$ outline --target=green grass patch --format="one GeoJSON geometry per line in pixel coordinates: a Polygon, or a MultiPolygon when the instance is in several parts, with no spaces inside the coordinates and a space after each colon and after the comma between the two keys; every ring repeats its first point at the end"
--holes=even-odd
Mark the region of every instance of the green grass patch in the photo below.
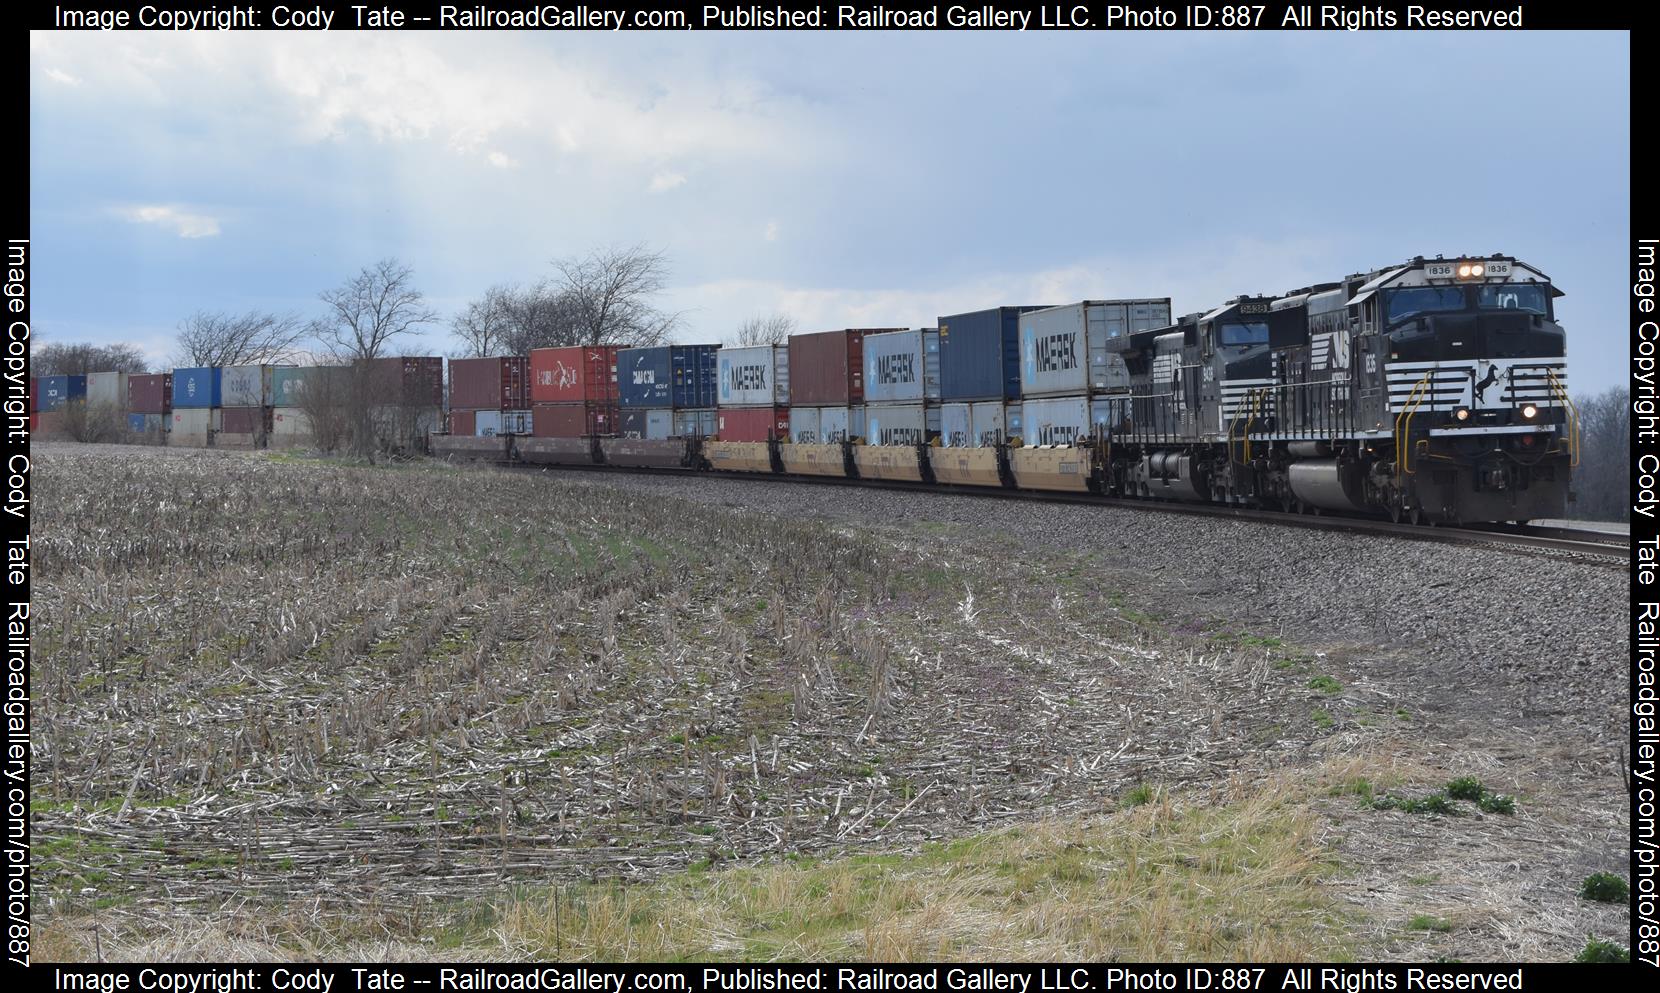
{"type": "Polygon", "coordinates": [[[1443,918],[1424,914],[1420,914],[1412,917],[1407,924],[1408,930],[1440,932],[1450,932],[1453,928],[1453,923],[1443,918]]]}
{"type": "Polygon", "coordinates": [[[1630,963],[1629,949],[1614,942],[1598,939],[1588,934],[1586,946],[1571,960],[1576,963],[1630,963]]]}
{"type": "Polygon", "coordinates": [[[1307,683],[1309,688],[1328,694],[1335,694],[1341,691],[1341,684],[1334,678],[1328,675],[1321,674],[1313,677],[1307,683]]]}
{"type": "Polygon", "coordinates": [[[1585,877],[1579,891],[1579,896],[1585,899],[1605,903],[1625,903],[1629,897],[1629,886],[1622,877],[1609,873],[1596,873],[1585,877]]]}

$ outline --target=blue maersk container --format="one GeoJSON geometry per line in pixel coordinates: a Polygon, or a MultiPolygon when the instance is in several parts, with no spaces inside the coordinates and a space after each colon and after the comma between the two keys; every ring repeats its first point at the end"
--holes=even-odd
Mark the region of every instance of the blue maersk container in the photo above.
{"type": "Polygon", "coordinates": [[[172,404],[173,408],[221,408],[221,368],[215,367],[174,369],[172,382],[173,392],[172,404]]]}
{"type": "Polygon", "coordinates": [[[42,412],[51,412],[59,410],[70,400],[84,400],[87,392],[86,378],[83,374],[78,376],[57,376],[43,377],[39,380],[38,409],[42,412]]]}
{"type": "Polygon", "coordinates": [[[621,349],[616,357],[620,406],[635,408],[689,408],[712,407],[717,404],[717,345],[670,345],[656,347],[621,349]]]}
{"type": "Polygon", "coordinates": [[[1046,305],[1002,307],[938,318],[941,402],[1003,399],[1016,400],[1020,398],[1019,337],[1018,315],[1030,311],[1044,309],[1046,305]]]}

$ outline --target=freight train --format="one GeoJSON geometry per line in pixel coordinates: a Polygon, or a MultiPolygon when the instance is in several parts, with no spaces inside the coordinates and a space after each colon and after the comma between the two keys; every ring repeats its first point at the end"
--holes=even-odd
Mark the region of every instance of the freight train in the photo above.
{"type": "MultiPolygon", "coordinates": [[[[1510,256],[1426,257],[1273,296],[1241,296],[1211,310],[1153,326],[1110,319],[1104,302],[1057,308],[1005,308],[1018,327],[1008,358],[1028,386],[1051,375],[1082,384],[1076,396],[1023,396],[1025,415],[989,432],[925,430],[919,444],[884,444],[855,430],[791,436],[781,425],[764,440],[732,440],[695,432],[671,438],[434,435],[431,450],[444,457],[550,465],[611,465],[758,475],[824,476],[930,484],[1050,490],[1288,510],[1384,516],[1414,523],[1517,521],[1564,516],[1578,450],[1577,416],[1567,393],[1564,334],[1553,303],[1562,294],[1544,273],[1510,256]],[[1058,405],[1081,413],[1040,421],[1033,412],[1058,405]]],[[[939,338],[951,333],[942,317],[939,338]]]]}

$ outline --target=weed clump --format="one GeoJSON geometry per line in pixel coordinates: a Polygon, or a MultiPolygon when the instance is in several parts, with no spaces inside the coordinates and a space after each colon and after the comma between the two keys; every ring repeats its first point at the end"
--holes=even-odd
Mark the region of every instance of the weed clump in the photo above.
{"type": "Polygon", "coordinates": [[[1614,942],[1597,939],[1588,934],[1586,945],[1572,961],[1576,963],[1630,963],[1630,957],[1628,949],[1614,942]]]}
{"type": "Polygon", "coordinates": [[[1605,903],[1623,903],[1629,898],[1629,887],[1625,880],[1618,875],[1598,872],[1586,877],[1583,881],[1579,891],[1579,896],[1585,899],[1605,903]]]}

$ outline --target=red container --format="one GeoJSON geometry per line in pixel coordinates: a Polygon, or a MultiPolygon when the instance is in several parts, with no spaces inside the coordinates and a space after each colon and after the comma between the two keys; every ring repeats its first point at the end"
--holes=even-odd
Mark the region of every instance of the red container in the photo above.
{"type": "Polygon", "coordinates": [[[370,387],[374,404],[413,407],[435,407],[443,404],[443,358],[430,357],[387,357],[373,360],[370,371],[370,387]]]}
{"type": "Polygon", "coordinates": [[[533,403],[616,403],[618,398],[616,371],[618,346],[584,346],[532,350],[529,357],[531,377],[531,399],[533,403]]]}
{"type": "Polygon", "coordinates": [[[451,410],[449,416],[449,434],[454,435],[465,435],[470,436],[476,434],[476,411],[470,410],[451,410]]]}
{"type": "Polygon", "coordinates": [[[251,435],[270,434],[272,429],[271,418],[271,408],[259,407],[222,407],[221,422],[221,431],[226,434],[251,435]]]}
{"type": "Polygon", "coordinates": [[[31,412],[30,417],[30,431],[31,435],[39,433],[39,413],[31,412]]]}
{"type": "Polygon", "coordinates": [[[741,442],[764,442],[774,438],[783,439],[789,437],[789,410],[785,407],[760,407],[756,408],[721,408],[718,412],[718,440],[741,442]]]}
{"type": "Polygon", "coordinates": [[[790,398],[792,405],[848,406],[864,403],[863,362],[863,342],[866,335],[894,329],[848,329],[836,331],[791,336],[789,342],[790,398]]]}
{"type": "Polygon", "coordinates": [[[39,437],[48,439],[62,436],[62,411],[48,411],[35,414],[35,432],[39,437]]]}
{"type": "Polygon", "coordinates": [[[452,409],[520,409],[529,406],[529,379],[528,360],[523,357],[493,357],[477,359],[454,359],[449,362],[450,384],[449,402],[452,409]]]}
{"type": "Polygon", "coordinates": [[[538,437],[581,437],[590,435],[611,436],[619,432],[619,407],[615,404],[538,404],[532,407],[532,434],[538,437]]]}
{"type": "Polygon", "coordinates": [[[172,379],[171,373],[137,374],[128,376],[128,387],[127,408],[129,412],[165,414],[171,411],[172,379]]]}

